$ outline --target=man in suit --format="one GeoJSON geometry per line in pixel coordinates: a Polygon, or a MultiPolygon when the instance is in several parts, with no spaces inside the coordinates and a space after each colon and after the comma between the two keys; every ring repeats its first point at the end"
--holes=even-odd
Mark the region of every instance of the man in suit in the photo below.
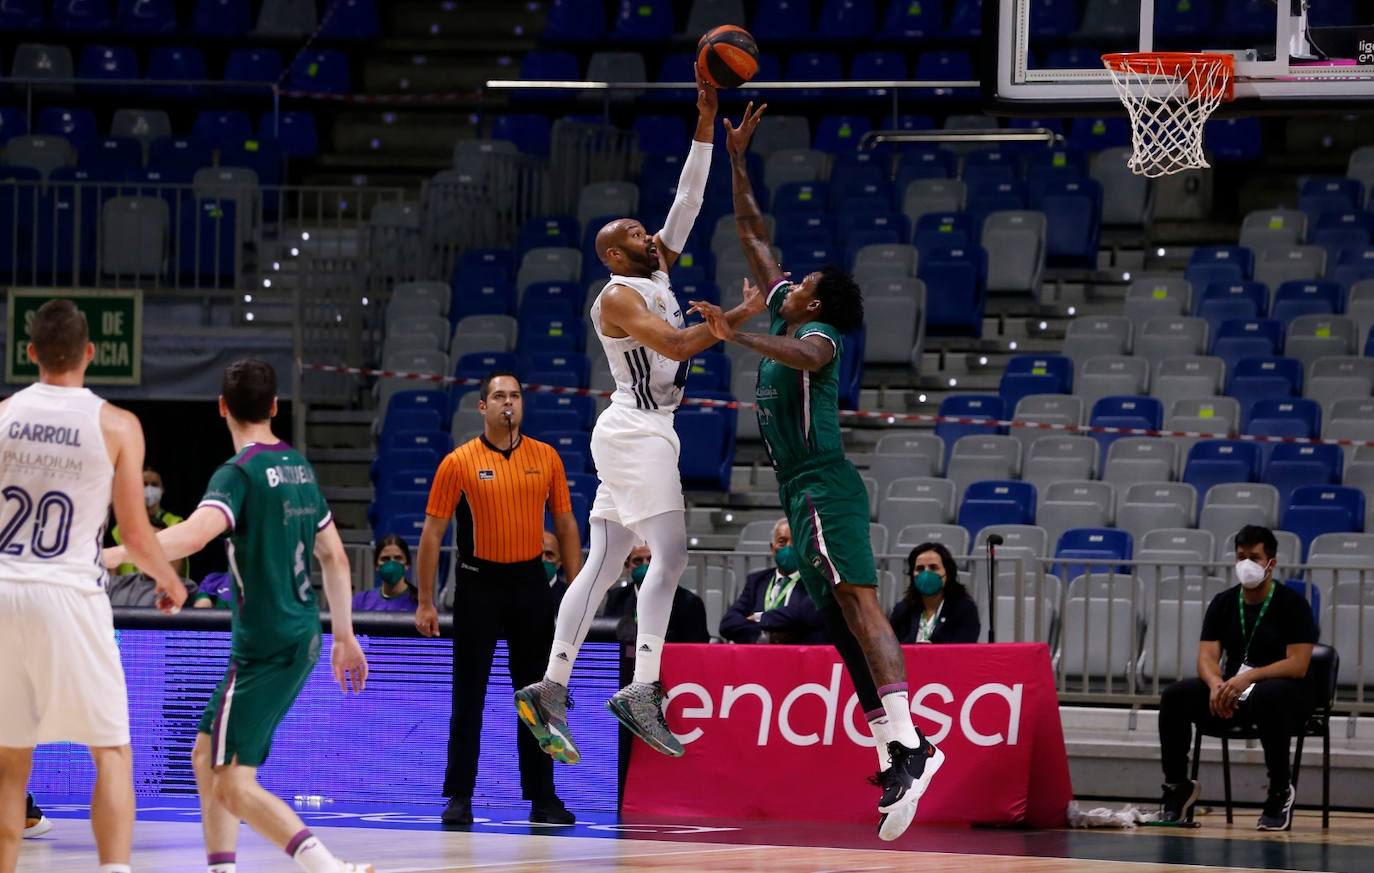
{"type": "Polygon", "coordinates": [[[770,546],[775,566],[750,574],[740,596],[723,617],[720,626],[720,636],[733,643],[828,644],[830,640],[823,617],[799,581],[796,552],[791,541],[791,528],[786,518],[780,518],[774,526],[770,546]]]}
{"type": "MultiPolygon", "coordinates": [[[[633,549],[625,562],[625,580],[608,592],[602,615],[621,618],[616,634],[622,641],[632,642],[636,639],[638,592],[646,575],[652,555],[648,545],[642,544],[633,549]]],[[[710,639],[704,603],[696,594],[679,585],[675,588],[665,641],[671,643],[709,643],[710,639]]]]}

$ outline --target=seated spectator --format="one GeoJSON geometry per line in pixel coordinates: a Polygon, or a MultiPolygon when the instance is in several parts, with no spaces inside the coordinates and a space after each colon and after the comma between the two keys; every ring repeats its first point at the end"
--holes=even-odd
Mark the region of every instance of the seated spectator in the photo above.
{"type": "Polygon", "coordinates": [[[1235,586],[1217,595],[1208,607],[1203,622],[1197,660],[1198,676],[1173,683],[1162,692],[1158,719],[1164,780],[1161,821],[1185,821],[1200,792],[1200,783],[1187,778],[1193,724],[1213,732],[1238,723],[1258,729],[1270,785],[1256,830],[1290,830],[1295,793],[1290,774],[1290,742],[1306,723],[1314,704],[1306,675],[1317,633],[1310,606],[1302,594],[1272,579],[1278,542],[1270,529],[1247,524],[1235,536],[1235,586]]]}
{"type": "Polygon", "coordinates": [[[896,604],[889,619],[900,643],[975,643],[979,641],[981,624],[976,605],[958,578],[958,570],[952,555],[942,543],[922,543],[909,553],[907,560],[909,586],[905,597],[896,604]]]}
{"type": "MultiPolygon", "coordinates": [[[[146,464],[143,473],[145,503],[153,530],[161,530],[182,522],[183,518],[162,508],[162,500],[164,493],[163,480],[159,472],[146,464]]],[[[174,566],[183,580],[189,576],[189,559],[184,559],[179,562],[174,562],[174,566]]],[[[138,569],[130,562],[117,567],[115,575],[124,576],[137,573],[138,569]]],[[[117,524],[111,531],[111,536],[117,545],[123,545],[120,528],[117,524]]]]}
{"type": "Polygon", "coordinates": [[[552,531],[545,530],[543,534],[543,543],[542,560],[545,573],[549,586],[551,598],[556,608],[570,584],[564,573],[564,566],[561,554],[561,547],[556,535],[552,531]]]}
{"type": "Polygon", "coordinates": [[[226,572],[208,574],[201,582],[198,588],[191,597],[191,604],[193,608],[213,608],[228,609],[232,608],[234,588],[234,583],[231,575],[226,572]]]}
{"type": "MultiPolygon", "coordinates": [[[[648,545],[639,545],[632,550],[625,563],[625,580],[608,592],[602,614],[611,617],[619,617],[621,621],[617,629],[617,637],[624,642],[634,642],[637,632],[636,610],[637,606],[637,592],[645,577],[652,556],[648,545]]],[[[710,637],[706,621],[705,606],[700,597],[679,585],[675,590],[665,642],[674,643],[709,643],[710,637]]]]}
{"type": "MultiPolygon", "coordinates": [[[[112,606],[119,607],[156,607],[159,597],[156,588],[156,581],[134,568],[133,573],[123,574],[112,574],[108,579],[105,590],[112,606]]],[[[190,579],[182,579],[188,590],[188,598],[193,596],[198,587],[190,579]]]]}
{"type": "Polygon", "coordinates": [[[775,566],[750,574],[739,597],[722,618],[719,635],[728,641],[738,643],[760,643],[821,644],[830,642],[823,617],[799,580],[796,551],[792,545],[790,525],[783,517],[775,525],[770,543],[775,566]]]}
{"type": "Polygon", "coordinates": [[[414,612],[418,605],[416,590],[406,582],[410,566],[410,553],[408,545],[401,537],[391,534],[379,540],[375,556],[375,586],[354,596],[352,607],[355,612],[374,611],[414,612]]]}

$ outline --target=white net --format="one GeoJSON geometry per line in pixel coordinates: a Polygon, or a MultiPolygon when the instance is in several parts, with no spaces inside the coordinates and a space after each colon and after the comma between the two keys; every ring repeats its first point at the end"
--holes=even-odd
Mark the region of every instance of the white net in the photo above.
{"type": "Polygon", "coordinates": [[[1232,63],[1228,56],[1209,54],[1134,55],[1105,55],[1104,62],[1119,96],[1128,111],[1132,126],[1133,152],[1127,165],[1135,174],[1153,178],[1208,166],[1204,153],[1204,130],[1206,120],[1231,91],[1232,63]]]}

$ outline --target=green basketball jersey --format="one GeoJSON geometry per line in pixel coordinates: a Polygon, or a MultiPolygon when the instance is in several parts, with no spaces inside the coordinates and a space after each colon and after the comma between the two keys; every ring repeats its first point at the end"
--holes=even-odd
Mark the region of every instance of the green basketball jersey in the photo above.
{"type": "Polygon", "coordinates": [[[318,604],[309,577],[316,533],[330,524],[332,517],[310,464],[285,442],[272,445],[250,444],[214,472],[200,506],[210,506],[225,514],[230,526],[227,548],[230,570],[238,589],[233,604],[233,655],[237,658],[267,657],[320,630],[318,604]]]}
{"type": "MultiPolygon", "coordinates": [[[[799,371],[766,357],[760,361],[756,391],[757,413],[761,435],[775,469],[784,478],[805,462],[844,456],[838,412],[839,369],[843,350],[843,341],[838,331],[828,324],[813,321],[799,327],[794,336],[799,339],[818,334],[834,345],[834,354],[830,362],[815,372],[799,371]]],[[[786,334],[786,324],[779,314],[783,301],[792,288],[792,283],[781,280],[769,293],[766,305],[771,316],[770,335],[786,334]]]]}

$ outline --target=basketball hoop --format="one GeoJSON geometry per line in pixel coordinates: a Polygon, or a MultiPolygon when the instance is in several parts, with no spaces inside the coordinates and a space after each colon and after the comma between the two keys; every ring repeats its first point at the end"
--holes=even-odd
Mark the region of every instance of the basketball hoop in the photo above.
{"type": "Polygon", "coordinates": [[[1155,178],[1192,169],[1209,167],[1203,149],[1204,123],[1221,102],[1233,99],[1234,57],[1221,53],[1131,52],[1103,55],[1103,62],[1131,119],[1133,150],[1127,165],[1135,174],[1155,178]]]}

